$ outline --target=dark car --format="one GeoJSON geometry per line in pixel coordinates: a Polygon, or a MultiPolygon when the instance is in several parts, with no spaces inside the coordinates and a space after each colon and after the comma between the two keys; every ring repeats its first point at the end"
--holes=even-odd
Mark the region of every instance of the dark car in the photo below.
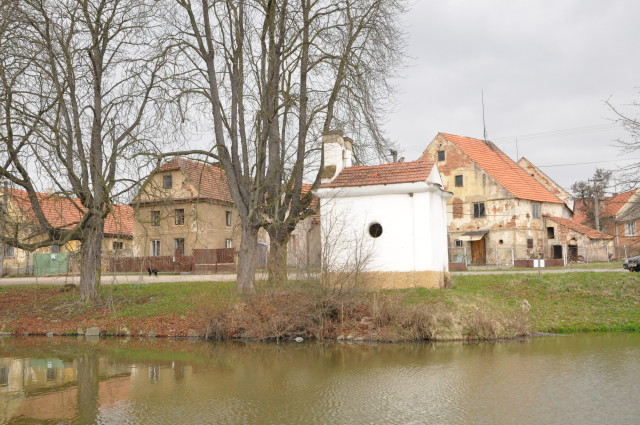
{"type": "Polygon", "coordinates": [[[640,256],[636,256],[636,257],[629,258],[624,261],[623,266],[624,268],[629,270],[631,271],[640,272],[640,256]]]}

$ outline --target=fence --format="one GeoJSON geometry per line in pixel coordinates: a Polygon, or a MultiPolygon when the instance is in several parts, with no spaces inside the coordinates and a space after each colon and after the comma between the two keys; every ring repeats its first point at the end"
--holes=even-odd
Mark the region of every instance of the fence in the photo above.
{"type": "MultiPolygon", "coordinates": [[[[587,244],[569,245],[546,245],[542,252],[542,257],[545,261],[545,266],[560,266],[571,263],[592,263],[597,262],[620,261],[626,258],[640,255],[640,246],[629,246],[615,247],[604,244],[587,244]]],[[[487,247],[483,253],[474,255],[469,247],[449,247],[449,263],[463,263],[467,265],[508,266],[516,266],[531,267],[534,259],[540,259],[540,250],[529,248],[525,245],[515,245],[511,246],[487,247]]]]}
{"type": "Polygon", "coordinates": [[[192,250],[194,266],[194,271],[196,274],[201,273],[213,273],[235,271],[235,262],[236,252],[234,248],[226,248],[222,249],[196,249],[192,250]]]}
{"type": "Polygon", "coordinates": [[[109,272],[136,272],[143,273],[150,269],[156,270],[159,272],[172,272],[176,273],[181,272],[207,273],[230,272],[235,271],[235,249],[231,248],[226,248],[222,249],[194,249],[191,256],[183,256],[179,255],[173,256],[126,257],[121,257],[111,258],[109,262],[109,272]]]}

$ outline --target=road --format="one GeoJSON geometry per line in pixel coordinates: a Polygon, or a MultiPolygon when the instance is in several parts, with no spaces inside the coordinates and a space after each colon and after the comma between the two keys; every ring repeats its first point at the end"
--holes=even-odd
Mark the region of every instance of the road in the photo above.
{"type": "MultiPolygon", "coordinates": [[[[206,281],[215,282],[236,280],[236,274],[181,275],[167,275],[151,276],[145,275],[120,274],[118,275],[103,275],[101,279],[101,284],[107,285],[114,284],[144,284],[170,282],[199,282],[206,281]]],[[[52,285],[79,284],[79,275],[73,275],[71,276],[18,277],[0,278],[0,286],[8,286],[32,284],[52,285]]],[[[452,272],[453,276],[496,274],[537,274],[539,270],[534,269],[530,270],[520,270],[516,271],[502,270],[493,270],[452,272]]],[[[627,272],[621,268],[601,269],[582,269],[567,268],[563,269],[543,269],[542,274],[549,274],[568,273],[577,272],[627,272]]],[[[266,275],[257,275],[258,279],[265,279],[266,275]]]]}

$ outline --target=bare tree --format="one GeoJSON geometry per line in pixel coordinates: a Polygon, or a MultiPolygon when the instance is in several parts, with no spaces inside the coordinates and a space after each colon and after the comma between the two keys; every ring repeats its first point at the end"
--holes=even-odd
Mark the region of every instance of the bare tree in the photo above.
{"type": "MultiPolygon", "coordinates": [[[[627,131],[628,138],[618,140],[618,145],[622,154],[629,155],[633,155],[640,150],[640,114],[634,117],[632,111],[636,112],[640,111],[640,102],[636,101],[632,104],[630,110],[624,111],[613,104],[609,100],[605,102],[614,114],[618,123],[627,131]]],[[[620,177],[619,183],[628,188],[636,188],[640,186],[640,162],[635,162],[620,169],[618,174],[620,177]]]]}
{"type": "Polygon", "coordinates": [[[130,171],[136,169],[128,162],[136,153],[148,148],[150,130],[157,128],[161,113],[150,114],[166,57],[163,49],[159,23],[154,15],[158,6],[153,0],[25,0],[18,2],[2,2],[0,8],[4,18],[0,35],[0,96],[2,112],[0,127],[0,177],[26,191],[34,220],[42,235],[38,240],[25,241],[15,235],[0,235],[4,242],[29,251],[55,244],[62,245],[71,240],[81,240],[81,298],[84,302],[98,299],[98,285],[100,280],[101,250],[105,218],[111,211],[113,202],[137,182],[130,171]],[[52,186],[56,195],[66,197],[79,212],[80,218],[72,223],[52,223],[43,210],[40,190],[52,186]]]}
{"type": "Polygon", "coordinates": [[[381,113],[388,104],[390,89],[389,78],[396,71],[403,49],[403,37],[399,27],[399,15],[405,9],[403,0],[322,0],[206,1],[176,0],[176,11],[170,14],[183,54],[174,82],[184,95],[190,95],[190,106],[200,106],[211,118],[215,143],[210,152],[179,152],[183,154],[203,153],[219,161],[228,175],[231,192],[241,220],[242,240],[239,250],[238,290],[244,292],[254,291],[255,249],[259,228],[265,228],[271,239],[269,269],[271,281],[286,279],[286,244],[297,222],[311,213],[312,192],[303,193],[303,180],[308,178],[317,187],[321,170],[321,134],[337,126],[357,134],[356,157],[363,159],[373,151],[383,154],[389,144],[381,130],[381,113]]]}

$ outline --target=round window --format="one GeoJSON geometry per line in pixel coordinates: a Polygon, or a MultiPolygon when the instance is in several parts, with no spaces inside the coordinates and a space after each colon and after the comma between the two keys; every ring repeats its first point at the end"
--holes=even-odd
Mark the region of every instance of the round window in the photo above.
{"type": "Polygon", "coordinates": [[[381,225],[378,223],[374,223],[369,226],[369,232],[370,236],[374,238],[378,238],[382,234],[383,230],[381,225]]]}

